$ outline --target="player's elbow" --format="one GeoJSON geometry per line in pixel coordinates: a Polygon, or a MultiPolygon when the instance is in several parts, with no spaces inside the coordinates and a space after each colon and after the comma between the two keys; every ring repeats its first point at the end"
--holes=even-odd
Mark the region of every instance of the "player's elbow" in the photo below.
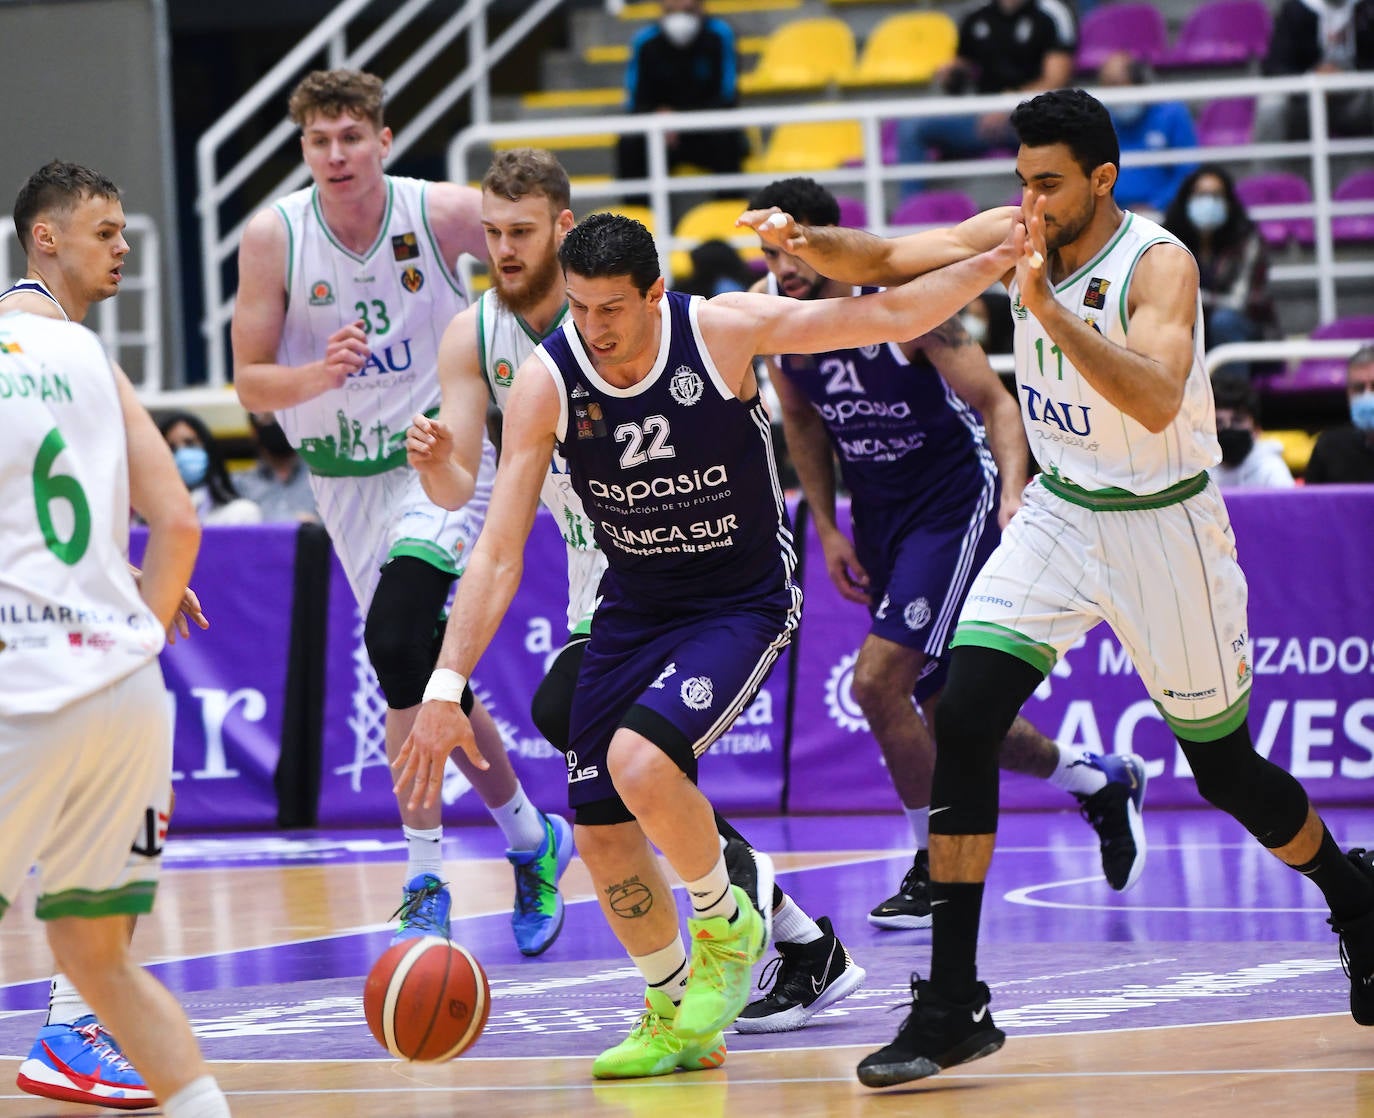
{"type": "Polygon", "coordinates": [[[199,548],[203,529],[188,494],[186,501],[178,501],[145,518],[148,523],[150,535],[162,540],[169,549],[179,553],[189,553],[194,556],[199,548]]]}

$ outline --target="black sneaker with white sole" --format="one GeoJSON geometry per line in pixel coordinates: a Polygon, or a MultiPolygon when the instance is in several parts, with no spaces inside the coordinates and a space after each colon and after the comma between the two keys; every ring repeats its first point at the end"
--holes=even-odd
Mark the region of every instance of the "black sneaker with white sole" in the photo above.
{"type": "Polygon", "coordinates": [[[796,1030],[804,1027],[814,1015],[836,1003],[859,988],[866,974],[855,962],[835,935],[829,917],[820,917],[816,922],[822,933],[821,939],[804,944],[780,942],[776,945],[779,955],[766,966],[760,978],[759,989],[768,991],[765,997],[748,1004],[734,1023],[738,1033],[772,1033],[796,1030]]]}
{"type": "Polygon", "coordinates": [[[727,871],[731,883],[740,887],[751,900],[763,920],[765,949],[772,940],[773,897],[775,876],[774,866],[769,856],[751,847],[748,843],[736,838],[727,838],[723,853],[727,871]]]}
{"type": "Polygon", "coordinates": [[[928,852],[922,848],[916,852],[911,869],[906,874],[897,893],[874,908],[868,915],[869,923],[878,928],[892,930],[929,928],[932,922],[930,898],[928,852]]]}
{"type": "Polygon", "coordinates": [[[953,1003],[937,994],[929,982],[912,974],[912,1008],[893,1042],[863,1059],[857,1067],[857,1077],[865,1086],[879,1088],[932,1076],[944,1069],[990,1055],[1004,1046],[1005,1034],[995,1026],[989,1010],[990,994],[986,985],[979,982],[973,999],[966,1003],[953,1003]]]}
{"type": "MultiPolygon", "coordinates": [[[[1364,1026],[1374,1026],[1374,911],[1350,920],[1338,921],[1333,918],[1327,922],[1340,937],[1340,959],[1351,984],[1350,1011],[1355,1022],[1364,1026]]],[[[1365,874],[1374,880],[1374,851],[1357,848],[1348,851],[1348,858],[1365,874]]]]}
{"type": "Polygon", "coordinates": [[[1118,891],[1126,890],[1136,883],[1145,865],[1147,844],[1142,818],[1143,803],[1148,779],[1143,759],[1133,754],[1089,756],[1089,764],[1106,774],[1108,783],[1096,793],[1077,797],[1084,817],[1098,834],[1103,874],[1111,888],[1118,891]]]}

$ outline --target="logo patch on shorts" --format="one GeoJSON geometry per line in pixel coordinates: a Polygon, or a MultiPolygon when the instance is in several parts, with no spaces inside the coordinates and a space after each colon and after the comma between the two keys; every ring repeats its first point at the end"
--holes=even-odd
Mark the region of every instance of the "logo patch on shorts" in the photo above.
{"type": "Polygon", "coordinates": [[[690,709],[699,711],[709,709],[713,702],[713,681],[708,677],[697,676],[689,678],[683,681],[680,690],[681,701],[690,709]]]}
{"type": "Polygon", "coordinates": [[[931,619],[931,611],[928,601],[923,596],[907,604],[903,612],[903,619],[906,626],[909,630],[916,632],[923,628],[931,619]]]}

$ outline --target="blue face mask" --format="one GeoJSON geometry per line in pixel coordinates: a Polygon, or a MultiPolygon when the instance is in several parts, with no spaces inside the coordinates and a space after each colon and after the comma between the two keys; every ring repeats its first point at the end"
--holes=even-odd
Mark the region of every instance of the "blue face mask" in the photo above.
{"type": "Polygon", "coordinates": [[[1187,214],[1189,219],[1199,231],[1210,232],[1221,227],[1225,222],[1227,215],[1226,199],[1216,194],[1202,194],[1189,198],[1187,204],[1187,214]]]}
{"type": "Polygon", "coordinates": [[[187,487],[192,489],[204,483],[208,472],[209,460],[208,453],[204,448],[197,446],[184,446],[175,450],[173,457],[180,476],[187,487]]]}
{"type": "Polygon", "coordinates": [[[1370,390],[1350,398],[1350,408],[1352,423],[1361,430],[1368,432],[1374,431],[1374,390],[1370,390]]]}

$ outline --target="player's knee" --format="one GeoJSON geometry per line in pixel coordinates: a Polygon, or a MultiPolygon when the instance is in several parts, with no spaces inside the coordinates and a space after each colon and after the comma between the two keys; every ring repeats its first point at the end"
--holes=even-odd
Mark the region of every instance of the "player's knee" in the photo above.
{"type": "Polygon", "coordinates": [[[441,614],[453,576],[420,560],[403,557],[392,561],[384,568],[365,621],[364,642],[382,692],[390,708],[405,709],[420,703],[442,640],[441,614]]]}
{"type": "Polygon", "coordinates": [[[375,610],[370,612],[365,625],[364,636],[365,644],[381,690],[390,708],[405,709],[420,702],[435,660],[432,636],[422,638],[413,632],[406,633],[392,619],[381,617],[375,610]]]}
{"type": "Polygon", "coordinates": [[[1210,803],[1233,817],[1264,845],[1271,849],[1286,845],[1299,833],[1309,814],[1309,801],[1300,783],[1288,772],[1255,752],[1246,726],[1242,724],[1236,731],[1212,742],[1178,741],[1192,769],[1199,794],[1210,803]]]}
{"type": "Polygon", "coordinates": [[[616,733],[608,752],[608,765],[617,790],[632,810],[644,806],[646,799],[660,797],[675,786],[674,769],[695,785],[698,773],[698,762],[691,743],[683,732],[656,711],[638,704],[630,708],[621,724],[622,728],[633,732],[628,734],[616,733]]]}
{"type": "Polygon", "coordinates": [[[531,702],[531,719],[541,735],[556,748],[566,754],[569,745],[571,707],[577,679],[587,641],[576,641],[563,649],[536,690],[531,702]]]}
{"type": "Polygon", "coordinates": [[[890,670],[890,665],[882,665],[861,656],[856,664],[851,683],[851,695],[870,722],[879,721],[887,707],[895,702],[910,703],[910,691],[903,687],[900,673],[890,670]]]}

